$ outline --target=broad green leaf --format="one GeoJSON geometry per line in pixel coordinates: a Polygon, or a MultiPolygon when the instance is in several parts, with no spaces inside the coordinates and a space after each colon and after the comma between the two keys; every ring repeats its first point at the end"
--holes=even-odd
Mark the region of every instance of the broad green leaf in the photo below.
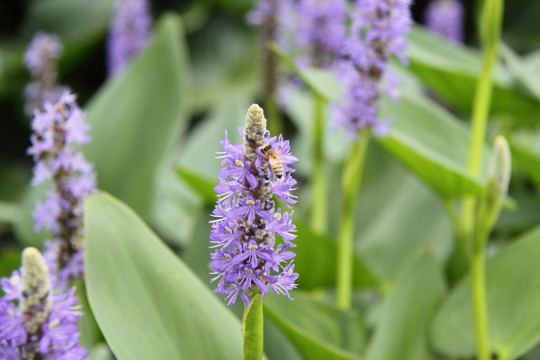
{"type": "Polygon", "coordinates": [[[113,194],[125,202],[143,216],[147,215],[157,167],[161,159],[185,126],[188,70],[187,58],[180,19],[173,15],[167,15],[158,23],[154,40],[140,56],[125,71],[109,81],[92,100],[88,108],[87,122],[91,125],[92,142],[83,147],[87,159],[94,164],[98,175],[98,184],[100,188],[113,194]]]}
{"type": "Polygon", "coordinates": [[[86,274],[87,293],[93,312],[106,340],[118,360],[155,359],[193,359],[194,354],[203,359],[236,359],[241,357],[242,351],[241,326],[238,320],[184,264],[181,260],[174,255],[131,209],[108,194],[96,193],[88,197],[85,204],[86,274]]]}
{"type": "Polygon", "coordinates": [[[356,230],[355,251],[361,255],[364,261],[382,283],[392,284],[412,257],[415,257],[420,249],[428,248],[430,253],[434,255],[440,264],[444,263],[453,245],[453,231],[447,214],[439,198],[425,185],[400,166],[375,142],[371,142],[366,159],[363,182],[360,191],[355,226],[356,230]]]}
{"type": "Polygon", "coordinates": [[[217,184],[217,180],[215,183],[211,181],[205,177],[187,169],[180,167],[176,169],[177,176],[183,181],[201,197],[206,204],[211,204],[216,202],[216,194],[214,188],[217,184]]]}
{"type": "Polygon", "coordinates": [[[308,68],[302,69],[298,68],[291,57],[282,51],[274,44],[270,44],[269,47],[277,56],[284,65],[304,82],[310,90],[327,101],[332,101],[337,100],[344,90],[344,86],[337,80],[333,74],[327,71],[315,68],[308,68]]]}
{"type": "MultiPolygon", "coordinates": [[[[467,114],[471,113],[477,79],[481,71],[481,56],[480,52],[459,44],[453,44],[427,32],[419,26],[414,26],[408,37],[409,43],[407,56],[410,61],[410,69],[418,75],[422,81],[432,89],[439,96],[453,107],[467,114]]],[[[491,105],[491,113],[510,115],[516,123],[529,124],[538,124],[538,113],[540,109],[540,102],[521,91],[515,85],[515,81],[510,73],[499,64],[495,69],[493,76],[493,95],[491,105]]]]}
{"type": "Polygon", "coordinates": [[[270,293],[265,299],[265,309],[266,313],[277,327],[288,337],[302,356],[307,359],[362,359],[359,354],[362,349],[363,327],[361,319],[355,311],[344,312],[323,302],[315,300],[299,291],[295,290],[290,294],[296,299],[292,301],[283,296],[279,297],[270,293]]]}
{"type": "MultiPolygon", "coordinates": [[[[500,248],[497,254],[487,261],[486,278],[487,296],[490,336],[492,351],[498,355],[496,359],[505,360],[517,359],[540,341],[540,318],[534,315],[540,311],[540,269],[538,265],[538,255],[540,251],[540,227],[536,227],[508,245],[500,248]]],[[[475,353],[475,340],[471,299],[470,278],[468,277],[457,286],[446,299],[436,314],[431,328],[432,342],[436,350],[447,355],[459,357],[470,357],[475,353]]]]}
{"type": "MultiPolygon", "coordinates": [[[[303,289],[312,289],[320,287],[334,287],[336,282],[336,265],[337,251],[336,240],[324,235],[319,235],[310,230],[309,227],[302,223],[298,219],[293,220],[297,227],[296,235],[299,237],[294,241],[297,245],[297,255],[295,259],[295,271],[301,274],[297,281],[303,289]]],[[[353,263],[353,284],[357,287],[363,287],[377,285],[377,280],[365,264],[361,257],[355,253],[353,263]]]]}
{"type": "Polygon", "coordinates": [[[216,152],[224,151],[220,144],[227,132],[231,142],[238,144],[243,142],[238,132],[238,128],[244,126],[245,122],[245,118],[249,105],[249,99],[243,94],[235,93],[224,98],[211,109],[209,116],[198,124],[189,134],[185,141],[181,151],[178,155],[178,162],[181,167],[205,176],[209,179],[218,179],[217,175],[221,165],[220,159],[215,159],[216,152]]]}
{"type": "Polygon", "coordinates": [[[102,336],[88,302],[85,285],[83,279],[77,279],[73,285],[76,289],[75,294],[78,300],[77,305],[81,307],[81,311],[84,315],[79,318],[78,324],[80,336],[79,341],[82,347],[89,349],[102,340],[102,336]]]}
{"type": "MultiPolygon", "coordinates": [[[[479,194],[483,189],[484,183],[474,178],[468,171],[466,166],[469,146],[469,136],[466,128],[458,120],[438,106],[420,96],[404,94],[397,105],[384,102],[381,118],[389,116],[394,120],[391,125],[390,134],[376,139],[384,148],[445,199],[452,198],[467,194],[479,194]]],[[[484,165],[489,164],[485,160],[484,165]]]]}
{"type": "Polygon", "coordinates": [[[177,166],[180,149],[182,144],[180,143],[173,148],[162,161],[157,171],[156,180],[154,186],[152,202],[150,208],[149,223],[158,233],[164,240],[179,246],[183,246],[191,241],[190,237],[195,223],[195,219],[199,214],[203,205],[198,194],[194,193],[190,188],[179,180],[174,170],[177,166]]]}
{"type": "Polygon", "coordinates": [[[100,343],[95,345],[91,348],[87,350],[89,350],[88,359],[91,360],[114,360],[114,357],[107,345],[106,343],[102,342],[100,343]]]}
{"type": "Polygon", "coordinates": [[[264,323],[264,349],[265,353],[269,359],[276,359],[299,360],[303,359],[284,333],[279,330],[274,323],[270,320],[268,316],[265,316],[264,323]]]}
{"type": "Polygon", "coordinates": [[[20,207],[16,204],[15,204],[8,202],[0,201],[0,224],[5,223],[13,223],[17,221],[20,215],[20,207]]]}
{"type": "Polygon", "coordinates": [[[443,297],[445,290],[444,278],[439,265],[427,251],[423,250],[419,252],[404,269],[396,281],[394,287],[386,299],[381,310],[381,315],[375,330],[375,334],[368,347],[366,360],[426,360],[431,359],[428,343],[428,334],[430,322],[438,303],[443,297]]]}

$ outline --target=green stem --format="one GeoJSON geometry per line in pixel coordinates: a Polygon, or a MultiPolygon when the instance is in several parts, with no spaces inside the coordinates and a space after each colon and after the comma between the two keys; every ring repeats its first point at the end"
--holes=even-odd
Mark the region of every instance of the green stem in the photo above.
{"type": "Polygon", "coordinates": [[[244,339],[243,350],[244,355],[243,360],[261,360],[263,356],[263,303],[260,292],[253,294],[250,300],[250,306],[245,308],[243,319],[242,335],[244,339]]]}
{"type": "Polygon", "coordinates": [[[353,269],[353,255],[354,251],[353,246],[355,213],[355,207],[358,193],[361,182],[362,175],[369,139],[367,134],[359,133],[359,139],[354,145],[351,153],[345,165],[343,179],[343,196],[342,211],[340,221],[337,255],[337,304],[339,308],[346,309],[350,308],[352,299],[353,269]]]}
{"type": "MultiPolygon", "coordinates": [[[[472,120],[472,134],[471,138],[468,162],[468,168],[473,176],[478,176],[480,172],[482,159],[482,150],[484,142],[488,115],[491,101],[492,87],[492,72],[496,60],[497,50],[495,45],[484,52],[483,61],[483,69],[477,85],[473,107],[472,120]]],[[[463,201],[463,205],[461,221],[461,226],[468,239],[472,237],[475,220],[476,199],[473,197],[466,197],[463,201]]]]}
{"type": "MultiPolygon", "coordinates": [[[[480,38],[483,50],[483,68],[476,89],[472,114],[472,131],[468,164],[468,168],[473,176],[478,177],[481,168],[483,147],[492,93],[492,74],[497,58],[497,51],[502,20],[503,6],[503,0],[483,0],[481,14],[479,18],[480,38]]],[[[478,220],[476,207],[477,199],[470,196],[463,199],[463,203],[460,232],[464,236],[466,243],[471,244],[473,249],[470,264],[470,268],[477,351],[477,360],[488,360],[490,356],[490,347],[486,298],[485,273],[485,247],[487,235],[478,236],[478,220]]]]}
{"type": "Polygon", "coordinates": [[[471,259],[471,275],[472,297],[476,338],[477,354],[477,360],[490,360],[490,347],[488,321],[488,315],[486,295],[485,274],[485,259],[483,246],[482,249],[476,249],[473,253],[471,259]]]}
{"type": "Polygon", "coordinates": [[[314,93],[314,98],[313,145],[313,192],[312,190],[313,198],[311,220],[311,226],[314,231],[321,234],[327,232],[327,208],[328,210],[327,198],[326,179],[324,169],[323,139],[324,129],[324,116],[325,104],[324,99],[320,96],[314,93]]]}

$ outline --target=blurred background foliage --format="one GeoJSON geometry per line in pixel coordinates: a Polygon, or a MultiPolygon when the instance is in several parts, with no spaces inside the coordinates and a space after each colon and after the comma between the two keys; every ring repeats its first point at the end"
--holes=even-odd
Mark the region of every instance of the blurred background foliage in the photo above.
{"type": "MultiPolygon", "coordinates": [[[[254,30],[245,25],[245,14],[252,6],[251,0],[152,1],[156,39],[118,79],[106,79],[104,43],[113,0],[33,0],[0,2],[0,277],[19,266],[20,249],[27,244],[39,245],[47,234],[34,234],[31,210],[43,190],[30,188],[32,162],[25,152],[29,145],[29,119],[23,114],[22,90],[29,77],[22,64],[23,51],[37,29],[59,34],[65,46],[60,62],[60,81],[76,93],[92,127],[93,142],[82,149],[98,171],[98,186],[122,200],[146,221],[204,283],[209,283],[208,224],[220,162],[212,158],[226,129],[235,142],[240,140],[235,128],[242,125],[246,110],[252,102],[263,103],[260,79],[260,45],[254,30]]],[[[271,296],[267,304],[265,351],[268,358],[313,358],[314,353],[342,359],[356,358],[355,352],[367,353],[367,359],[435,359],[425,343],[416,344],[398,356],[384,349],[414,340],[401,336],[410,325],[424,332],[430,325],[429,314],[448,292],[441,270],[453,248],[453,230],[441,199],[477,191],[478,183],[463,171],[468,147],[467,125],[481,60],[477,45],[473,2],[465,2],[466,46],[447,44],[425,32],[419,24],[410,35],[410,68],[395,67],[400,76],[403,96],[398,106],[384,105],[383,112],[394,117],[394,130],[389,137],[370,144],[356,222],[355,311],[343,317],[330,303],[335,282],[335,243],[340,205],[341,166],[351,144],[341,132],[331,133],[324,139],[330,198],[330,233],[316,235],[307,225],[311,193],[310,188],[311,159],[310,148],[311,94],[296,90],[284,111],[286,138],[292,139],[292,150],[300,159],[297,168],[299,203],[295,210],[299,239],[296,271],[300,274],[297,300],[290,306],[271,296]],[[361,339],[365,333],[371,335],[378,329],[368,349],[361,339]]],[[[538,239],[538,235],[523,235],[540,223],[540,51],[540,2],[506,1],[501,58],[494,75],[494,94],[487,143],[499,132],[509,139],[514,160],[509,204],[498,219],[489,250],[492,255],[521,237],[538,239]]],[[[466,295],[463,283],[439,312],[433,325],[433,343],[438,353],[459,357],[471,356],[475,346],[469,342],[473,335],[446,325],[469,314],[461,310],[466,295]]],[[[535,328],[514,342],[507,358],[538,359],[538,349],[522,354],[540,339],[540,330],[535,328]]],[[[538,254],[532,241],[529,247],[516,249],[507,256],[500,255],[488,276],[498,276],[528,254],[538,254]]],[[[531,293],[519,302],[501,298],[494,306],[503,313],[513,306],[537,314],[540,306],[531,293]]],[[[412,7],[414,18],[420,24],[427,1],[416,1],[412,7]]],[[[85,340],[99,356],[109,356],[97,338],[85,340]]],[[[534,284],[524,279],[512,287],[517,295],[534,284]]],[[[524,266],[520,273],[538,282],[537,270],[524,266]]],[[[504,348],[512,335],[502,332],[494,345],[504,348]]],[[[508,325],[503,315],[494,332],[508,325]]],[[[122,216],[122,209],[105,204],[122,216]]],[[[239,315],[242,310],[239,305],[232,308],[239,315]]],[[[328,83],[313,85],[325,89],[328,83]]]]}

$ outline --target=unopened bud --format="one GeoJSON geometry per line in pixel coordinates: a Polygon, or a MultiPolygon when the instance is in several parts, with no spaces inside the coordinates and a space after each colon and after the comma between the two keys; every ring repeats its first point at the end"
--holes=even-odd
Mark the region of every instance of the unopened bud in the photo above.
{"type": "Polygon", "coordinates": [[[244,146],[248,155],[253,151],[252,149],[263,145],[265,138],[267,122],[264,116],[264,112],[262,108],[256,104],[252,104],[248,110],[245,121],[245,137],[244,146]]]}
{"type": "Polygon", "coordinates": [[[41,326],[47,319],[50,302],[49,298],[50,292],[50,288],[49,269],[41,253],[36,248],[28,247],[22,252],[22,298],[20,311],[26,316],[25,329],[30,334],[36,333],[41,326]]]}
{"type": "Polygon", "coordinates": [[[499,187],[502,198],[507,195],[511,174],[511,156],[509,146],[505,138],[501,136],[497,136],[494,143],[492,163],[490,169],[489,177],[495,181],[499,187]]]}
{"type": "Polygon", "coordinates": [[[478,211],[476,235],[477,240],[475,243],[477,249],[482,249],[486,240],[494,225],[499,215],[502,205],[503,200],[507,195],[511,172],[511,156],[508,144],[504,137],[498,136],[495,141],[493,151],[493,156],[488,178],[488,183],[479,207],[478,211]]]}

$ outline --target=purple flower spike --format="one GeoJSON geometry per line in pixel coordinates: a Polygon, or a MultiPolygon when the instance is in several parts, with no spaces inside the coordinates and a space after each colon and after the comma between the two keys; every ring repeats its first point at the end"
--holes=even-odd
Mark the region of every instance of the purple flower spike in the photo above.
{"type": "Polygon", "coordinates": [[[426,27],[435,33],[439,34],[448,39],[455,42],[463,42],[463,6],[458,0],[432,0],[427,7],[424,14],[424,20],[426,27]]]}
{"type": "Polygon", "coordinates": [[[38,250],[34,248],[26,248],[23,252],[23,263],[20,273],[15,271],[9,279],[3,278],[0,283],[5,294],[0,300],[0,359],[12,360],[33,359],[61,359],[80,360],[86,357],[87,351],[80,346],[77,322],[82,314],[75,305],[77,301],[74,289],[59,294],[53,295],[48,269],[45,260],[38,250]]]}
{"type": "Polygon", "coordinates": [[[58,36],[47,34],[43,32],[38,32],[31,41],[24,55],[24,62],[26,67],[32,75],[32,82],[27,85],[24,90],[25,104],[25,113],[29,116],[33,115],[34,110],[43,110],[46,103],[55,103],[60,97],[62,93],[66,88],[58,86],[57,81],[58,76],[57,69],[57,61],[63,49],[62,45],[58,36]]]}
{"type": "Polygon", "coordinates": [[[388,71],[390,58],[394,56],[402,63],[406,64],[405,52],[407,45],[405,38],[411,27],[410,0],[358,0],[351,16],[351,26],[348,37],[344,41],[341,55],[342,59],[336,66],[336,73],[346,86],[346,90],[342,100],[333,104],[332,109],[334,126],[342,126],[355,137],[358,129],[370,128],[376,135],[385,135],[389,129],[389,125],[378,120],[378,105],[381,94],[386,93],[392,100],[397,101],[396,87],[398,79],[388,71]]]}
{"type": "Polygon", "coordinates": [[[37,185],[47,180],[52,180],[55,186],[46,196],[45,201],[36,204],[36,208],[33,214],[36,221],[35,230],[48,229],[52,231],[55,240],[46,242],[45,249],[45,257],[48,261],[48,266],[51,271],[53,283],[61,289],[65,289],[69,280],[81,276],[84,272],[82,205],[85,197],[95,190],[95,175],[93,171],[93,166],[86,161],[81,153],[73,148],[73,144],[80,144],[89,142],[90,138],[87,134],[89,127],[84,121],[84,114],[77,105],[75,95],[65,91],[56,104],[46,104],[43,112],[36,111],[32,127],[34,132],[31,138],[32,145],[27,152],[32,155],[35,162],[33,185],[37,185]]]}
{"type": "Polygon", "coordinates": [[[115,75],[124,69],[131,60],[146,47],[149,41],[152,23],[152,19],[150,15],[150,8],[148,0],[117,0],[114,14],[110,26],[109,35],[106,46],[109,76],[115,75]]]}
{"type": "Polygon", "coordinates": [[[290,193],[296,183],[290,174],[295,171],[288,166],[296,162],[297,158],[290,154],[289,142],[284,140],[282,136],[270,138],[262,108],[253,104],[248,110],[245,129],[241,129],[240,134],[244,139],[244,144],[231,144],[225,132],[225,140],[221,142],[224,152],[219,154],[223,167],[219,172],[220,184],[215,189],[218,193],[218,200],[212,215],[217,219],[212,221],[211,246],[215,251],[211,256],[211,267],[215,276],[212,281],[220,280],[214,293],[224,294],[230,306],[240,297],[247,307],[254,291],[260,291],[263,299],[270,286],[274,292],[290,297],[288,291],[296,287],[295,281],[298,276],[293,270],[292,260],[295,256],[294,252],[284,250],[295,246],[290,242],[297,237],[293,234],[296,228],[292,221],[292,213],[282,213],[281,209],[276,209],[272,198],[274,194],[290,204],[296,202],[295,197],[290,193]],[[275,247],[276,235],[280,236],[284,243],[275,247]]]}

